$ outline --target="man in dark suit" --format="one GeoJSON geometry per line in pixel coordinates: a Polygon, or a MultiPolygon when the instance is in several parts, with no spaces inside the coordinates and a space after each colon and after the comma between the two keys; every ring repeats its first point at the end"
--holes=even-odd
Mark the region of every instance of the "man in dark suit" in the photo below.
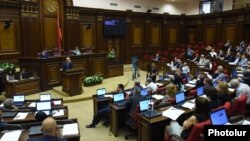
{"type": "Polygon", "coordinates": [[[56,122],[53,118],[49,117],[45,119],[42,123],[42,125],[41,130],[42,130],[44,135],[42,136],[44,137],[38,138],[31,138],[27,140],[29,141],[67,141],[64,139],[58,138],[57,135],[57,126],[56,122]]]}
{"type": "Polygon", "coordinates": [[[133,118],[136,113],[136,110],[137,106],[141,100],[147,99],[146,98],[146,97],[141,95],[140,93],[141,89],[140,87],[134,87],[133,94],[134,92],[134,95],[130,97],[126,103],[126,105],[125,106],[128,112],[128,115],[129,115],[126,122],[127,125],[131,126],[135,125],[134,118],[133,120],[132,116],[133,118]]]}
{"type": "MultiPolygon", "coordinates": [[[[98,111],[94,116],[92,121],[91,124],[87,125],[86,124],[86,128],[95,128],[95,127],[99,122],[100,120],[104,118],[107,113],[108,115],[110,111],[110,107],[107,103],[107,105],[102,105],[104,106],[100,109],[98,111]]],[[[124,85],[122,84],[118,84],[116,91],[116,93],[124,93],[125,96],[124,85]]],[[[109,122],[106,118],[103,124],[103,125],[107,127],[109,123],[109,122]]]]}
{"type": "Polygon", "coordinates": [[[67,61],[63,63],[61,71],[62,70],[68,70],[73,68],[73,65],[69,56],[68,58],[67,56],[66,60],[67,61]]]}

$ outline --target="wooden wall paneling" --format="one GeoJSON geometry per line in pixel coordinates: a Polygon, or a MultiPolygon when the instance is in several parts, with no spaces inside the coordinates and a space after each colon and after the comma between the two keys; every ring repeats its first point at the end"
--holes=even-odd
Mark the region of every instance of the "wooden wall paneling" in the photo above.
{"type": "Polygon", "coordinates": [[[236,35],[237,36],[238,35],[237,30],[237,24],[224,24],[223,31],[223,41],[231,40],[229,41],[233,44],[238,44],[237,39],[236,35]]]}
{"type": "Polygon", "coordinates": [[[89,59],[89,64],[90,68],[92,68],[90,72],[89,71],[89,75],[96,75],[96,74],[105,76],[106,74],[104,73],[106,73],[104,68],[108,67],[104,65],[106,64],[105,63],[103,58],[99,57],[94,57],[89,59]]]}
{"type": "Polygon", "coordinates": [[[33,57],[37,56],[37,52],[41,52],[41,41],[40,37],[41,33],[41,28],[39,16],[39,4],[37,3],[25,3],[21,5],[21,23],[22,23],[20,27],[21,32],[22,48],[21,52],[22,56],[28,56],[33,57]]]}
{"type": "Polygon", "coordinates": [[[97,17],[96,26],[96,47],[97,51],[106,51],[106,49],[104,45],[103,30],[103,16],[101,12],[98,12],[97,16],[96,19],[97,17]]]}
{"type": "Polygon", "coordinates": [[[186,18],[185,14],[181,14],[180,18],[179,19],[179,24],[180,22],[179,27],[179,37],[178,35],[179,40],[177,41],[179,41],[179,45],[184,44],[186,44],[185,27],[186,25],[186,18]]]}
{"type": "Polygon", "coordinates": [[[152,32],[151,34],[151,22],[149,14],[151,13],[145,13],[149,15],[145,15],[144,23],[143,40],[143,44],[144,42],[143,46],[144,50],[150,52],[150,54],[154,54],[154,50],[153,52],[154,49],[150,48],[152,34],[151,36],[152,32]]]}
{"type": "Polygon", "coordinates": [[[168,38],[167,39],[169,46],[173,47],[177,45],[178,31],[178,27],[176,26],[169,26],[168,29],[167,34],[168,32],[168,37],[167,35],[168,38]]]}
{"type": "Polygon", "coordinates": [[[57,31],[56,22],[56,17],[47,17],[45,18],[44,19],[44,49],[47,50],[52,50],[57,47],[57,36],[56,29],[57,31]]]}
{"type": "Polygon", "coordinates": [[[130,35],[131,39],[131,47],[143,47],[144,45],[144,25],[140,24],[141,25],[137,24],[133,24],[131,27],[131,37],[130,35]]]}
{"type": "Polygon", "coordinates": [[[44,73],[46,73],[46,77],[48,84],[46,84],[50,86],[57,85],[61,82],[61,75],[59,71],[61,67],[60,68],[60,64],[56,63],[47,63],[49,64],[45,64],[46,69],[44,70],[48,71],[44,73]]]}
{"type": "Polygon", "coordinates": [[[244,20],[245,16],[244,13],[239,13],[237,23],[237,34],[239,34],[235,37],[237,37],[237,42],[240,43],[243,39],[244,41],[244,20]]]}
{"type": "Polygon", "coordinates": [[[80,38],[82,37],[80,33],[81,32],[80,21],[79,19],[80,15],[80,10],[78,10],[67,7],[65,11],[65,18],[66,16],[65,24],[66,22],[65,29],[65,39],[64,41],[66,46],[64,47],[65,51],[72,50],[77,46],[80,48],[82,47],[80,41],[81,43],[80,38]]]}
{"type": "Polygon", "coordinates": [[[221,16],[217,16],[216,19],[216,34],[215,38],[217,42],[225,42],[227,41],[224,41],[222,35],[223,37],[223,20],[221,16]]]}
{"type": "Polygon", "coordinates": [[[162,29],[161,25],[157,24],[151,24],[151,40],[150,47],[159,47],[161,50],[161,40],[162,32],[161,34],[162,29]]]}
{"type": "Polygon", "coordinates": [[[87,48],[92,47],[90,48],[95,48],[95,25],[90,23],[84,23],[82,24],[81,25],[81,47],[87,48]]]}
{"type": "Polygon", "coordinates": [[[204,43],[208,44],[209,45],[213,44],[215,42],[216,26],[211,26],[208,25],[204,26],[204,36],[203,34],[204,38],[204,43]]]}

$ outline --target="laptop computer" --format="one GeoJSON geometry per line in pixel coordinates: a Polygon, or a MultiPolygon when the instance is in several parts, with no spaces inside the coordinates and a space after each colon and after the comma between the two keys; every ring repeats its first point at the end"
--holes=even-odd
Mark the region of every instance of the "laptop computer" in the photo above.
{"type": "Polygon", "coordinates": [[[227,115],[225,109],[226,108],[221,108],[219,109],[218,109],[214,111],[213,110],[210,114],[210,118],[212,125],[224,125],[228,123],[228,120],[227,115]]]}
{"type": "Polygon", "coordinates": [[[163,75],[159,75],[159,79],[160,81],[164,80],[164,79],[163,75]]]}
{"type": "Polygon", "coordinates": [[[51,101],[51,94],[40,94],[40,101],[51,101]]]}
{"type": "Polygon", "coordinates": [[[104,96],[106,93],[106,89],[104,88],[99,88],[101,89],[97,89],[96,91],[98,98],[106,98],[104,96]]]}
{"type": "Polygon", "coordinates": [[[142,88],[140,92],[141,96],[147,96],[148,94],[147,88],[144,88],[143,90],[142,88]]]}
{"type": "Polygon", "coordinates": [[[153,109],[154,110],[149,110],[149,108],[150,100],[144,100],[139,102],[140,107],[140,111],[142,115],[148,118],[151,118],[161,115],[161,112],[158,111],[153,109]]]}
{"type": "Polygon", "coordinates": [[[29,136],[42,135],[43,133],[41,129],[41,125],[37,125],[39,126],[34,126],[30,127],[29,132],[29,136]]]}
{"type": "Polygon", "coordinates": [[[15,117],[17,113],[18,112],[3,112],[2,118],[3,117],[4,118],[15,117]]]}
{"type": "Polygon", "coordinates": [[[182,106],[185,102],[185,95],[183,91],[179,92],[175,95],[176,102],[176,106],[182,106]]]}
{"type": "Polygon", "coordinates": [[[203,86],[201,87],[199,87],[195,90],[197,90],[197,96],[202,96],[204,94],[204,90],[203,86]]]}
{"type": "Polygon", "coordinates": [[[124,106],[126,102],[125,98],[123,93],[117,93],[119,94],[114,94],[113,99],[115,104],[120,107],[124,106]]]}
{"type": "Polygon", "coordinates": [[[51,115],[51,101],[40,101],[42,102],[37,102],[36,104],[36,108],[37,112],[40,111],[42,111],[46,113],[46,115],[51,115]]]}
{"type": "Polygon", "coordinates": [[[13,97],[13,105],[17,106],[21,106],[24,105],[25,101],[25,96],[23,95],[16,95],[14,96],[13,97]]]}

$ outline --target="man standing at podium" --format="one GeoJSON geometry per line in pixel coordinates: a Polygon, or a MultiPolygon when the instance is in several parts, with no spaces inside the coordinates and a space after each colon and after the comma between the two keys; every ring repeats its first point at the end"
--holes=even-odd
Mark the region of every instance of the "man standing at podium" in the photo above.
{"type": "Polygon", "coordinates": [[[73,68],[73,65],[69,56],[68,58],[67,56],[66,60],[67,61],[63,63],[61,70],[68,70],[73,68]]]}

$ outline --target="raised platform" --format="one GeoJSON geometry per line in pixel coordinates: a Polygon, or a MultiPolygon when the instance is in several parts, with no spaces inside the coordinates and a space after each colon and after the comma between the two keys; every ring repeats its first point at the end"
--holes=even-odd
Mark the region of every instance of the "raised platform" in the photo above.
{"type": "MultiPolygon", "coordinates": [[[[107,90],[107,92],[114,91],[119,83],[124,84],[125,88],[125,89],[130,88],[132,88],[134,84],[134,81],[132,81],[132,77],[131,64],[127,65],[124,65],[124,74],[125,75],[116,77],[108,78],[103,80],[102,84],[100,84],[88,87],[83,86],[83,92],[82,94],[70,97],[70,96],[62,91],[62,86],[55,87],[51,90],[45,91],[40,93],[42,93],[50,93],[52,94],[52,98],[63,98],[65,103],[80,101],[92,99],[92,95],[96,93],[96,89],[101,88],[106,88],[107,90]]],[[[145,82],[146,76],[146,72],[142,71],[141,72],[141,76],[139,79],[143,85],[145,82]]],[[[26,99],[38,99],[39,97],[40,92],[39,94],[35,94],[27,96],[26,99]]]]}

